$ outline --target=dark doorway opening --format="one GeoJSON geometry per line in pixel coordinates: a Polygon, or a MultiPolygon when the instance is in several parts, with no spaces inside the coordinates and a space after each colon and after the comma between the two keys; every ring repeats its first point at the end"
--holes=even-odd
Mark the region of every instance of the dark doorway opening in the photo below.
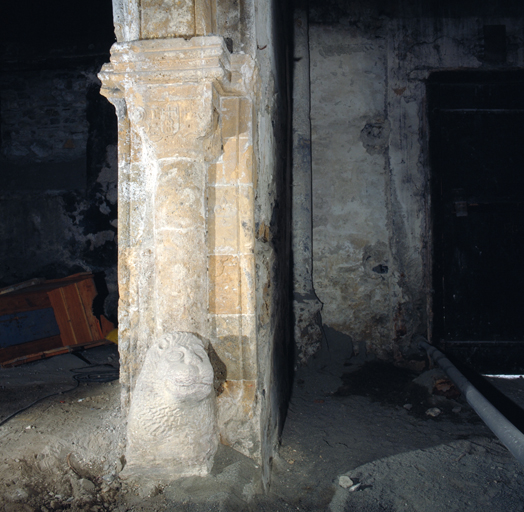
{"type": "Polygon", "coordinates": [[[442,72],[433,74],[428,83],[428,97],[430,132],[430,152],[432,175],[433,232],[434,341],[473,365],[488,371],[512,371],[524,368],[524,274],[520,267],[524,259],[524,70],[501,72],[442,72]]]}
{"type": "Polygon", "coordinates": [[[37,278],[60,279],[79,273],[89,272],[97,275],[97,285],[105,277],[104,290],[100,289],[97,301],[97,315],[103,314],[116,323],[118,296],[117,273],[117,122],[114,108],[100,93],[100,84],[97,75],[102,65],[109,60],[110,47],[115,42],[111,0],[93,0],[85,4],[63,0],[22,0],[7,3],[0,17],[0,288],[37,278]]]}

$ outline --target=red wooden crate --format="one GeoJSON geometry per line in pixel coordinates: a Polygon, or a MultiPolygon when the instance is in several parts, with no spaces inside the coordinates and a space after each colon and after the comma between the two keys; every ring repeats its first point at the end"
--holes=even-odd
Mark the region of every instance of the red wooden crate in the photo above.
{"type": "Polygon", "coordinates": [[[38,359],[107,343],[105,337],[115,326],[102,315],[99,320],[92,312],[92,303],[97,294],[92,273],[82,273],[70,276],[66,278],[46,281],[15,291],[0,295],[0,317],[11,319],[13,314],[22,316],[26,312],[52,308],[59,331],[58,335],[43,338],[0,348],[0,365],[4,367],[13,366],[38,359]]]}

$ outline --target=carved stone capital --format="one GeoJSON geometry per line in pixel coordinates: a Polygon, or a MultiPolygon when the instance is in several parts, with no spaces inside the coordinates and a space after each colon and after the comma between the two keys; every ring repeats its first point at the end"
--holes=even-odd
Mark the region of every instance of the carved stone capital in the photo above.
{"type": "Polygon", "coordinates": [[[110,63],[104,65],[99,75],[103,85],[103,94],[110,96],[128,88],[133,84],[168,84],[197,82],[219,80],[227,86],[231,78],[231,56],[222,37],[213,36],[207,37],[195,37],[189,40],[179,38],[136,41],[114,44],[111,50],[111,58],[110,63]]]}
{"type": "Polygon", "coordinates": [[[172,39],[150,40],[116,43],[112,46],[110,63],[105,64],[98,76],[103,83],[101,93],[114,103],[113,98],[123,97],[132,87],[137,86],[189,84],[209,82],[213,82],[220,94],[227,96],[253,96],[256,88],[257,70],[254,60],[248,54],[230,54],[222,37],[214,36],[206,36],[189,39],[172,39]]]}

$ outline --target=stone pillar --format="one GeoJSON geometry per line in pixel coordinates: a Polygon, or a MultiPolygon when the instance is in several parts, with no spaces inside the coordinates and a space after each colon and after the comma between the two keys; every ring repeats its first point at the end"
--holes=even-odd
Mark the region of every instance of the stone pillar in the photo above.
{"type": "Polygon", "coordinates": [[[215,368],[220,438],[223,442],[260,461],[261,453],[260,401],[256,399],[257,368],[255,315],[254,224],[253,102],[256,81],[253,61],[248,55],[231,55],[220,37],[209,36],[186,39],[154,39],[114,44],[110,61],[101,71],[102,91],[116,107],[119,121],[119,341],[124,408],[128,407],[147,351],[160,338],[180,331],[192,333],[210,346],[209,352],[215,368]]]}
{"type": "MultiPolygon", "coordinates": [[[[189,42],[182,39],[142,41],[118,44],[113,47],[111,63],[102,69],[103,92],[118,108],[120,131],[120,194],[119,201],[121,212],[119,227],[120,273],[120,332],[124,345],[121,349],[132,352],[134,360],[130,365],[131,375],[141,362],[142,351],[137,346],[166,332],[183,331],[197,333],[204,338],[209,339],[207,279],[207,247],[206,192],[208,168],[220,155],[219,97],[213,81],[227,79],[230,56],[220,38],[195,38],[189,42]],[[128,338],[132,346],[125,346],[128,338]]],[[[130,375],[129,387],[134,386],[130,375]]]]}
{"type": "Polygon", "coordinates": [[[294,58],[293,91],[293,196],[292,210],[293,226],[292,232],[294,300],[293,305],[295,320],[295,340],[297,347],[297,359],[300,364],[305,364],[310,356],[319,350],[322,338],[320,314],[321,304],[314,291],[312,275],[313,269],[312,246],[312,173],[310,102],[310,70],[307,8],[297,5],[294,11],[294,58]]]}
{"type": "Polygon", "coordinates": [[[216,33],[216,0],[112,0],[115,32],[118,43],[143,39],[150,39],[201,36],[216,33]]]}

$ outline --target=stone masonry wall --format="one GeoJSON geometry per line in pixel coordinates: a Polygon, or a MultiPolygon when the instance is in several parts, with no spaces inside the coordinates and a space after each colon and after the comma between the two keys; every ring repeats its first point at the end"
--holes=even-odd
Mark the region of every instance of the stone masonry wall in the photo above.
{"type": "Polygon", "coordinates": [[[104,313],[115,321],[118,295],[116,272],[117,179],[116,120],[112,107],[99,95],[100,83],[95,75],[107,56],[94,53],[72,57],[68,47],[59,58],[55,52],[16,61],[8,52],[2,54],[3,70],[0,80],[1,138],[0,168],[2,173],[0,191],[0,287],[35,277],[56,278],[83,271],[104,272],[109,294],[105,302],[104,313]]]}
{"type": "Polygon", "coordinates": [[[310,2],[311,104],[313,168],[314,288],[323,305],[322,317],[326,333],[345,337],[348,355],[362,347],[382,358],[409,359],[413,335],[427,334],[431,320],[431,237],[429,183],[430,174],[427,150],[428,138],[425,105],[425,81],[432,71],[460,69],[505,69],[524,66],[524,42],[522,36],[522,7],[515,2],[462,4],[450,2],[376,2],[310,2]],[[484,58],[483,25],[506,25],[508,51],[505,63],[492,64],[484,58]]]}

